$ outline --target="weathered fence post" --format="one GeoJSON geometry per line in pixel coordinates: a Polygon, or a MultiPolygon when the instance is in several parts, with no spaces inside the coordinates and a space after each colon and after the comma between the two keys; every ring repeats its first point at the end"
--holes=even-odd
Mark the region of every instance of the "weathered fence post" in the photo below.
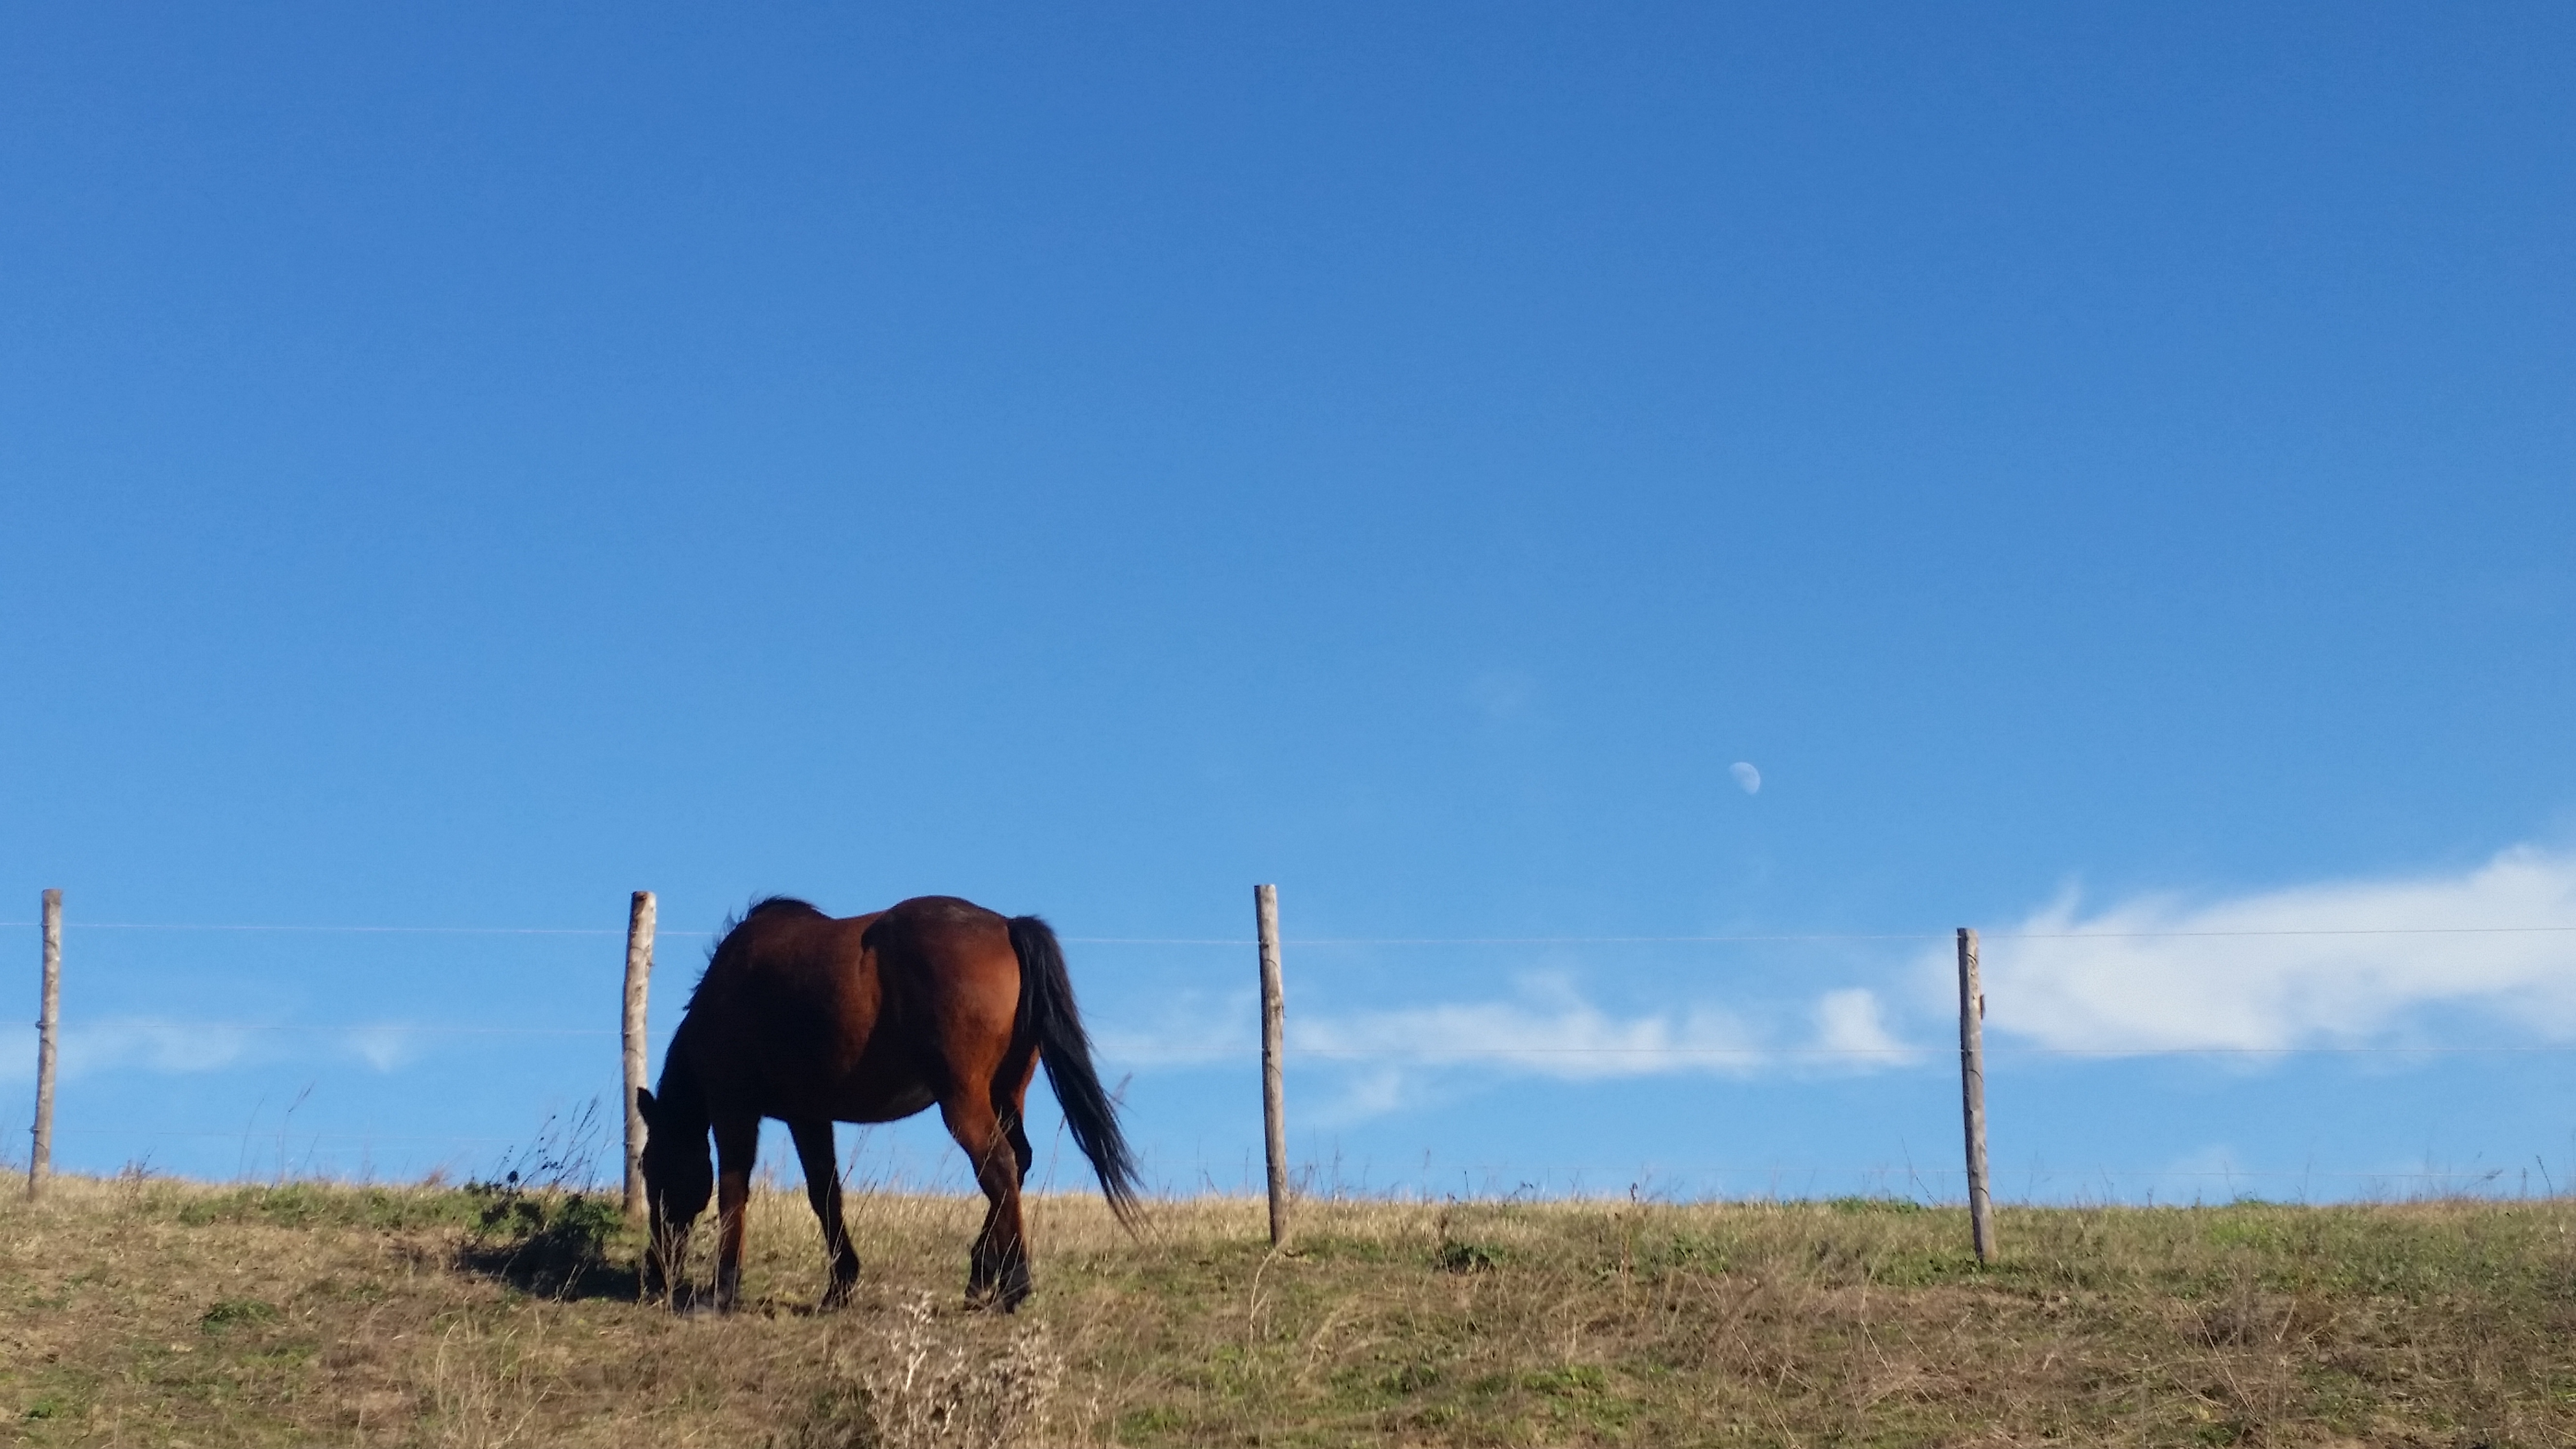
{"type": "Polygon", "coordinates": [[[1980,1263],[1993,1262],[1997,1252],[1988,1175],[1981,1030],[1985,1004],[1980,982],[1978,932],[1963,926],[1957,930],[1957,956],[1960,997],[1960,1038],[1968,1193],[1974,1249],[1980,1263]]]}
{"type": "Polygon", "coordinates": [[[638,1100],[638,1091],[646,1085],[648,991],[656,917],[656,899],[651,891],[636,891],[631,898],[624,981],[622,1028],[623,1072],[623,1111],[625,1126],[624,1208],[629,1219],[641,1220],[647,1212],[641,1162],[646,1130],[638,1100]]]}
{"type": "Polygon", "coordinates": [[[1284,1048],[1284,1003],[1279,950],[1276,886],[1262,883],[1255,888],[1260,975],[1263,1093],[1270,1239],[1275,1248],[1284,1243],[1287,1232],[1288,1169],[1284,1114],[1283,1062],[1284,1048]]]}
{"type": "Polygon", "coordinates": [[[45,889],[41,896],[41,970],[40,1007],[38,1020],[37,1093],[32,1133],[28,1194],[31,1201],[41,1196],[49,1176],[55,1087],[59,1006],[61,936],[61,890],[45,889]]]}

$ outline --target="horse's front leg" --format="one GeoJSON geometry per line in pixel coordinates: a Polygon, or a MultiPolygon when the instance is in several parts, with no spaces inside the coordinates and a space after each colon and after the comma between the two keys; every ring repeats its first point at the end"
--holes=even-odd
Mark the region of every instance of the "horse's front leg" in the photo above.
{"type": "Polygon", "coordinates": [[[820,1224],[829,1261],[829,1283],[820,1306],[827,1309],[841,1307],[849,1297],[860,1271],[860,1260],[850,1240],[844,1216],[832,1122],[825,1120],[791,1122],[791,1131],[807,1184],[809,1200],[820,1224]]]}
{"type": "Polygon", "coordinates": [[[658,1209],[653,1214],[640,1283],[642,1300],[650,1304],[667,1299],[674,1309],[682,1306],[686,1258],[691,1227],[687,1222],[672,1223],[663,1221],[658,1209]]]}
{"type": "Polygon", "coordinates": [[[718,1174],[718,1253],[713,1304],[719,1312],[731,1312],[738,1306],[751,1177],[757,1151],[759,1119],[756,1115],[736,1120],[720,1120],[714,1124],[718,1174]]]}

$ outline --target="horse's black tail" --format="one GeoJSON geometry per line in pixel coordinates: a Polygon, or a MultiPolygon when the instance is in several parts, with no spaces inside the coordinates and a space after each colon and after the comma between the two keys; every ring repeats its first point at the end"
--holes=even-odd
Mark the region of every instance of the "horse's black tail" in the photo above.
{"type": "Polygon", "coordinates": [[[1079,1018],[1063,954],[1053,930],[1036,915],[1010,918],[1008,930],[1021,970],[1019,1030],[1035,1041],[1074,1141],[1094,1167],[1112,1211],[1122,1223],[1134,1224],[1137,1165],[1119,1124],[1114,1101],[1103,1088],[1092,1064],[1089,1038],[1079,1018]]]}

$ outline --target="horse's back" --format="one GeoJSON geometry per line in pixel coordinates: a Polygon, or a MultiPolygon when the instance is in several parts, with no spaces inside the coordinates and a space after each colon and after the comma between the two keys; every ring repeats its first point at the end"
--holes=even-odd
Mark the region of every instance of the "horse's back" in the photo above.
{"type": "Polygon", "coordinates": [[[801,901],[775,900],[756,905],[720,943],[681,1028],[712,1094],[748,1102],[763,1116],[825,1115],[843,1120],[884,1120],[920,1109],[939,1080],[991,1070],[1014,1029],[1019,992],[1017,961],[1005,917],[957,897],[909,898],[881,912],[836,919],[801,901]]]}
{"type": "Polygon", "coordinates": [[[774,897],[757,905],[723,937],[690,1001],[692,1016],[703,1007],[728,1014],[746,1007],[756,1010],[809,1009],[846,994],[865,971],[865,934],[877,917],[833,918],[802,901],[774,897]]]}

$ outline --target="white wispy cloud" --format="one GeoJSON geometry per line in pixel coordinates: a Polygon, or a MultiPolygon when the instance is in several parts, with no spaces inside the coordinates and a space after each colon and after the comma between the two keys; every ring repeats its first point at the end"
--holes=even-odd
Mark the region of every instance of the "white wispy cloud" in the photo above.
{"type": "Polygon", "coordinates": [[[1124,1068],[1190,1067],[1244,1059],[1257,1054],[1259,1037],[1258,1002],[1253,992],[1247,991],[1220,994],[1191,992],[1172,996],[1144,1020],[1103,1021],[1093,1029],[1094,1044],[1103,1059],[1124,1068]]]}
{"type": "Polygon", "coordinates": [[[1850,988],[1824,993],[1807,1011],[1811,1031],[1772,1029],[1729,1008],[1705,1002],[1628,1015],[1605,1010],[1584,996],[1566,976],[1527,977],[1509,998],[1289,1017],[1290,1062],[1326,1073],[1334,1094],[1316,1118],[1329,1125],[1428,1106],[1455,1095],[1479,1077],[1510,1076],[1593,1082],[1690,1075],[1744,1078],[1779,1072],[1848,1074],[1911,1064],[1922,1054],[1897,1039],[1885,1024],[1879,998],[1868,989],[1850,988]]]}
{"type": "Polygon", "coordinates": [[[167,1074],[193,1074],[222,1070],[250,1060],[261,1044],[256,1033],[230,1027],[154,1019],[137,1019],[91,1024],[66,1024],[60,1031],[60,1073],[67,1081],[106,1071],[136,1071],[167,1074]]]}
{"type": "MultiPolygon", "coordinates": [[[[2009,928],[1990,933],[1980,960],[1992,1034],[2054,1049],[2115,1054],[2184,1049],[2271,1049],[2325,1045],[2430,1043],[2436,1017],[2476,1016],[2511,1041],[2576,1041],[2576,855],[2519,846],[2467,870],[2386,879],[2327,882],[2216,899],[2149,896],[2088,910],[2072,891],[2009,928]]],[[[1946,982],[1953,968],[1946,949],[1925,960],[1923,971],[1946,982]]]]}
{"type": "MultiPolygon", "coordinates": [[[[1350,1121],[1441,1101],[1478,1077],[1514,1076],[1590,1082],[1686,1075],[1744,1078],[1783,1071],[1838,1074],[1910,1065],[1924,1055],[1889,1029],[1880,996],[1864,987],[1834,990],[1769,1025],[1708,1001],[1625,1015],[1599,1007],[1564,974],[1525,976],[1508,997],[1373,1009],[1288,1012],[1287,1041],[1292,1068],[1325,1075],[1335,1093],[1319,1120],[1350,1121]]],[[[1174,1001],[1143,1023],[1104,1023],[1095,1036],[1105,1062],[1123,1069],[1185,1068],[1257,1060],[1257,1007],[1248,993],[1174,1001]]]]}
{"type": "MultiPolygon", "coordinates": [[[[1426,1078],[1472,1071],[1558,1080],[1619,1080],[1677,1075],[1724,1075],[1736,1079],[1783,1070],[1833,1074],[1911,1065],[1923,1054],[1889,1027],[1882,999],[1866,986],[1831,990],[1771,1027],[1715,1002],[1623,1015],[1599,1007],[1566,975],[1529,975],[1505,998],[1454,1000],[1356,1011],[1288,1011],[1288,1061],[1338,1074],[1353,1098],[1390,1106],[1417,1097],[1426,1078]]],[[[1256,1060],[1261,1022],[1252,993],[1173,1000],[1146,1020],[1103,1024],[1095,1036],[1102,1058],[1120,1067],[1190,1067],[1256,1060]]]]}
{"type": "Polygon", "coordinates": [[[415,1060],[421,1055],[421,1033],[396,1024],[380,1024],[355,1028],[338,1034],[336,1046],[340,1052],[354,1056],[380,1073],[390,1072],[415,1060]]]}
{"type": "MultiPolygon", "coordinates": [[[[306,1059],[353,1059],[379,1072],[391,1072],[420,1059],[435,1030],[395,1022],[297,1032],[247,1026],[146,1017],[66,1023],[60,1029],[59,1075],[66,1082],[105,1072],[197,1075],[266,1062],[306,1059]]],[[[32,1053],[0,1060],[0,1081],[33,1077],[32,1053]]]]}
{"type": "MultiPolygon", "coordinates": [[[[2277,1050],[2320,1045],[2455,1046],[2467,1021],[2495,1044],[2576,1042],[2576,854],[2521,846],[2463,870],[2309,885],[2221,896],[2145,895],[2094,907],[2073,892],[1987,933],[1983,961],[1990,1041],[2111,1056],[2170,1050],[2277,1050]]],[[[1585,1082],[1693,1074],[1726,1077],[1879,1071],[1941,1063],[1955,994],[1947,944],[1923,956],[1906,1012],[1862,984],[1821,991],[1803,1014],[1701,1000],[1625,1014],[1598,1006],[1565,974],[1524,979],[1510,995],[1371,1010],[1289,1012],[1291,1062],[1330,1073],[1340,1098],[1327,1110],[1341,1119],[1424,1105],[1491,1074],[1585,1082]]],[[[1103,1034],[1111,1053],[1148,1068],[1251,1059],[1258,1033],[1248,993],[1173,1011],[1146,1032],[1103,1034]]]]}
{"type": "Polygon", "coordinates": [[[1817,1000],[1814,1010],[1816,1030],[1812,1055],[1822,1060],[1849,1058],[1851,1065],[1867,1068],[1910,1064],[1923,1056],[1923,1049],[1900,1041],[1886,1026],[1880,998],[1867,988],[1850,988],[1826,992],[1817,1000]]]}
{"type": "Polygon", "coordinates": [[[1291,1054],[1384,1067],[1494,1067],[1570,1081],[1661,1075],[1688,1071],[1742,1075],[1762,1067],[1769,1055],[1757,1033],[1733,1013],[1707,1004],[1628,1017],[1615,1017],[1587,1001],[1563,978],[1531,978],[1516,999],[1437,1004],[1289,1021],[1291,1054]]]}

